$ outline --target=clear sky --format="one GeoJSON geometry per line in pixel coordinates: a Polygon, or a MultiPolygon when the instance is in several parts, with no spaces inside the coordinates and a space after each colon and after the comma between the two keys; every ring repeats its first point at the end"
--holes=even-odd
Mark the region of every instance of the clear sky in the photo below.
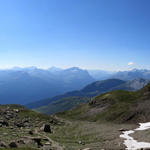
{"type": "Polygon", "coordinates": [[[150,0],[0,0],[0,68],[6,68],[16,66],[36,66],[44,68],[53,66],[65,68],[76,66],[83,68],[92,69],[119,70],[124,70],[134,68],[145,68],[150,69],[150,0]]]}

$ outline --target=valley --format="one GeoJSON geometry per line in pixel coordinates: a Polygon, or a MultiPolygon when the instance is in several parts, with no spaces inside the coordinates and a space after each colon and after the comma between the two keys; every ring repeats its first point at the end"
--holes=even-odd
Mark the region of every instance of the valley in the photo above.
{"type": "Polygon", "coordinates": [[[150,0],[0,0],[0,101],[0,150],[150,150],[150,35],[150,0]]]}
{"type": "Polygon", "coordinates": [[[136,91],[142,88],[150,82],[149,80],[142,79],[138,78],[140,79],[135,79],[131,81],[125,81],[117,79],[110,79],[99,81],[94,82],[90,84],[89,84],[82,89],[81,90],[68,92],[62,95],[59,95],[55,97],[48,99],[44,99],[40,101],[33,102],[26,105],[25,106],[30,109],[34,109],[36,111],[47,114],[53,114],[64,111],[69,110],[76,106],[80,104],[89,102],[92,98],[93,97],[97,96],[106,92],[114,91],[115,90],[119,90],[136,91]]]}
{"type": "MultiPolygon", "coordinates": [[[[118,79],[110,79],[92,82],[79,90],[72,91],[46,99],[30,103],[24,106],[14,104],[12,105],[0,105],[0,148],[6,150],[10,149],[25,150],[96,150],[122,150],[126,149],[125,143],[126,139],[122,137],[123,133],[129,132],[138,127],[138,123],[143,122],[148,122],[150,119],[150,112],[149,108],[150,104],[150,80],[138,78],[137,79],[126,81],[118,79]]],[[[150,143],[149,139],[144,137],[148,137],[149,130],[145,130],[141,132],[137,131],[130,135],[134,140],[150,143]]],[[[46,79],[45,73],[41,76],[42,71],[35,68],[28,69],[21,73],[25,74],[32,75],[32,78],[43,77],[46,79]]],[[[76,70],[78,73],[82,71],[77,68],[73,68],[66,71],[71,71],[76,70]]],[[[23,80],[20,78],[16,78],[13,82],[17,80],[21,83],[23,80]]],[[[23,81],[29,81],[29,77],[27,79],[23,81]]],[[[37,81],[35,81],[36,85],[38,87],[37,81]]],[[[57,73],[58,75],[60,71],[59,69],[57,73]]],[[[77,77],[77,74],[72,78],[77,77]]],[[[21,77],[25,78],[21,74],[21,77]]],[[[48,81],[44,82],[48,84],[48,81]]],[[[26,85],[23,86],[27,88],[26,85]]],[[[54,70],[53,73],[56,73],[54,70]]]]}
{"type": "MultiPolygon", "coordinates": [[[[53,116],[41,114],[27,109],[22,106],[18,105],[1,105],[0,108],[1,117],[0,120],[0,146],[4,149],[13,148],[22,149],[22,148],[26,149],[31,148],[35,149],[52,150],[102,150],[100,149],[109,150],[122,150],[127,148],[124,143],[125,139],[119,136],[128,131],[133,130],[138,127],[138,122],[147,122],[150,120],[149,116],[150,112],[149,108],[150,102],[150,84],[145,86],[145,87],[138,91],[122,91],[120,90],[108,92],[92,98],[89,102],[81,104],[74,108],[70,110],[62,112],[57,113],[53,116]]],[[[144,131],[137,131],[133,134],[133,138],[138,139],[138,141],[146,142],[150,142],[148,137],[146,141],[145,138],[139,139],[145,136],[149,133],[149,129],[144,131]]]]}

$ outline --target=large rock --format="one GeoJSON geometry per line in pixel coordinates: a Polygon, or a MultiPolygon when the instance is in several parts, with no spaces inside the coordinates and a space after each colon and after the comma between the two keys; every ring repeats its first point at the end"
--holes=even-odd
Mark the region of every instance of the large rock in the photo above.
{"type": "Polygon", "coordinates": [[[24,127],[24,123],[20,122],[14,124],[19,128],[24,127]]]}
{"type": "Polygon", "coordinates": [[[7,126],[8,128],[9,124],[6,120],[0,120],[0,124],[3,126],[7,126]]]}
{"type": "Polygon", "coordinates": [[[42,139],[37,137],[38,138],[34,138],[32,139],[36,142],[34,143],[37,143],[38,147],[42,147],[43,145],[41,142],[42,139]]]}
{"type": "Polygon", "coordinates": [[[46,132],[51,133],[51,129],[50,125],[46,124],[44,126],[44,132],[46,132]]]}
{"type": "Polygon", "coordinates": [[[0,148],[6,148],[7,147],[5,143],[1,141],[0,142],[0,148]]]}
{"type": "Polygon", "coordinates": [[[33,135],[34,134],[32,130],[31,129],[28,133],[31,135],[33,135]]]}
{"type": "Polygon", "coordinates": [[[17,142],[11,142],[9,145],[10,148],[17,148],[18,147],[16,143],[17,142]]]}
{"type": "Polygon", "coordinates": [[[21,144],[25,144],[25,141],[20,139],[20,140],[17,141],[17,143],[21,144]]]}

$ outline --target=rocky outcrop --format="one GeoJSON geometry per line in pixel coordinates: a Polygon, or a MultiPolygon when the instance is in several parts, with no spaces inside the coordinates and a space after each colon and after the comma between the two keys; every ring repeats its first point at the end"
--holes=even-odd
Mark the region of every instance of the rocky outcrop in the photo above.
{"type": "Polygon", "coordinates": [[[52,148],[51,149],[52,144],[50,139],[47,135],[53,132],[52,131],[51,126],[55,126],[57,124],[57,120],[52,118],[52,117],[44,115],[28,110],[21,106],[12,105],[6,106],[8,105],[0,105],[0,126],[1,130],[0,131],[0,135],[4,135],[5,136],[0,136],[0,148],[12,148],[29,147],[35,149],[40,148],[38,149],[52,150],[56,147],[52,148]],[[41,126],[43,126],[43,130],[40,130],[41,126]],[[6,137],[8,137],[7,141],[6,137]]]}
{"type": "Polygon", "coordinates": [[[4,143],[6,142],[0,141],[0,148],[6,148],[8,146],[4,143]]]}
{"type": "Polygon", "coordinates": [[[46,124],[44,126],[44,132],[46,132],[51,133],[51,129],[50,125],[46,124]]]}
{"type": "Polygon", "coordinates": [[[15,143],[17,142],[11,142],[9,145],[10,148],[17,148],[19,146],[15,143]]]}

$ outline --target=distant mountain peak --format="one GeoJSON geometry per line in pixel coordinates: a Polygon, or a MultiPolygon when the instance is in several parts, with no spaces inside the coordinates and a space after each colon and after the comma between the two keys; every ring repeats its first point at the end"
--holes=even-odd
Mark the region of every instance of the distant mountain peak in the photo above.
{"type": "Polygon", "coordinates": [[[69,69],[70,71],[75,72],[77,72],[83,70],[77,67],[73,67],[69,69]]]}
{"type": "Polygon", "coordinates": [[[79,71],[84,70],[78,67],[72,67],[65,70],[75,71],[79,71]]]}
{"type": "Polygon", "coordinates": [[[25,67],[16,67],[18,66],[14,67],[11,69],[17,71],[24,70],[34,70],[39,69],[35,66],[25,67]]]}
{"type": "Polygon", "coordinates": [[[58,71],[63,70],[63,69],[53,66],[47,69],[50,71],[58,71]]]}

